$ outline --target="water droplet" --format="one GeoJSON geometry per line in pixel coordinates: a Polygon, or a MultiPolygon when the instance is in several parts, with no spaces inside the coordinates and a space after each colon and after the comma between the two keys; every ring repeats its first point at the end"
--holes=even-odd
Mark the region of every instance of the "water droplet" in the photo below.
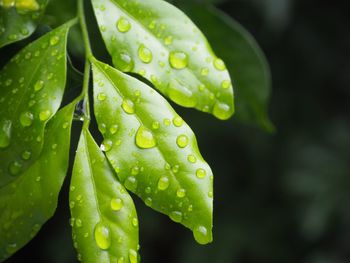
{"type": "Polygon", "coordinates": [[[38,81],[34,84],[34,90],[36,91],[40,91],[44,86],[44,81],[40,80],[38,81]]]}
{"type": "Polygon", "coordinates": [[[23,152],[21,156],[23,160],[29,160],[31,157],[31,152],[27,150],[23,151],[23,152]]]}
{"type": "Polygon", "coordinates": [[[225,63],[220,58],[216,58],[214,61],[214,66],[217,70],[224,71],[226,68],[225,63]]]}
{"type": "Polygon", "coordinates": [[[6,249],[7,253],[12,254],[16,252],[18,248],[17,249],[17,245],[18,244],[15,243],[7,245],[6,249]]]}
{"type": "Polygon", "coordinates": [[[23,127],[28,127],[32,125],[34,117],[32,113],[27,111],[28,112],[23,112],[20,116],[20,122],[23,127]]]}
{"type": "Polygon", "coordinates": [[[175,102],[183,106],[188,107],[194,107],[197,103],[196,97],[194,96],[192,91],[188,88],[181,84],[175,79],[173,79],[169,82],[168,87],[168,96],[175,102]]]}
{"type": "Polygon", "coordinates": [[[209,198],[213,198],[213,193],[214,192],[210,191],[209,190],[208,195],[209,198]]]}
{"type": "Polygon", "coordinates": [[[10,174],[14,176],[19,174],[22,168],[22,164],[20,162],[16,161],[12,162],[11,162],[9,166],[9,170],[10,174]]]}
{"type": "Polygon", "coordinates": [[[176,127],[181,127],[182,126],[184,122],[182,118],[178,116],[176,116],[175,118],[174,116],[173,123],[176,127]]]}
{"type": "Polygon", "coordinates": [[[170,126],[171,123],[170,119],[164,119],[163,122],[165,126],[170,126]]]}
{"type": "Polygon", "coordinates": [[[177,196],[177,197],[181,198],[185,197],[186,193],[186,190],[182,188],[178,189],[176,194],[177,196]]]}
{"type": "Polygon", "coordinates": [[[231,81],[229,80],[224,80],[221,84],[221,85],[223,89],[227,89],[231,87],[231,81]]]}
{"type": "Polygon", "coordinates": [[[55,45],[59,42],[60,38],[57,36],[52,36],[50,39],[50,45],[54,46],[55,45]]]}
{"type": "Polygon", "coordinates": [[[216,102],[213,109],[213,114],[218,118],[224,120],[228,119],[228,118],[232,115],[230,106],[226,104],[218,102],[216,102]]]}
{"type": "Polygon", "coordinates": [[[103,92],[102,92],[97,95],[97,99],[100,101],[104,101],[106,98],[107,97],[105,93],[103,92]]]}
{"type": "Polygon", "coordinates": [[[209,73],[209,69],[207,68],[202,68],[201,71],[201,75],[203,76],[207,76],[209,73]]]}
{"type": "Polygon", "coordinates": [[[133,175],[138,175],[140,171],[140,168],[138,166],[134,166],[133,168],[132,166],[131,173],[133,175]]]}
{"type": "Polygon", "coordinates": [[[156,141],[151,131],[144,126],[140,126],[136,134],[136,145],[141,148],[143,149],[147,149],[152,148],[156,146],[156,141]]]}
{"type": "Polygon", "coordinates": [[[12,122],[8,120],[0,120],[0,148],[4,148],[8,147],[10,143],[12,126],[12,122]]]}
{"type": "Polygon", "coordinates": [[[196,241],[200,244],[206,244],[210,242],[211,241],[209,235],[207,228],[203,226],[197,226],[193,231],[194,237],[196,241]]]}
{"type": "Polygon", "coordinates": [[[106,250],[110,247],[111,243],[111,239],[110,232],[109,228],[101,222],[99,222],[95,227],[94,234],[95,240],[98,247],[104,250],[106,250]]]}
{"type": "Polygon", "coordinates": [[[138,183],[136,178],[132,176],[130,176],[125,180],[124,184],[127,189],[131,191],[136,191],[137,187],[137,185],[138,183]]]}
{"type": "Polygon", "coordinates": [[[66,122],[64,124],[63,122],[62,128],[64,129],[68,128],[69,124],[70,123],[66,122]]]}
{"type": "Polygon", "coordinates": [[[138,50],[138,55],[142,62],[146,63],[150,63],[152,60],[153,56],[151,50],[143,45],[144,44],[141,44],[138,50]]]}
{"type": "Polygon", "coordinates": [[[189,140],[187,136],[188,135],[181,134],[183,135],[179,135],[177,138],[176,142],[179,147],[182,148],[186,147],[188,144],[188,140],[189,140]]]}
{"type": "Polygon", "coordinates": [[[122,105],[123,110],[127,113],[129,114],[133,114],[135,111],[134,104],[131,100],[127,99],[124,99],[122,105]]]}
{"type": "Polygon", "coordinates": [[[41,121],[45,121],[49,119],[51,115],[51,111],[49,110],[43,110],[45,111],[41,111],[39,114],[39,118],[41,121]]]}
{"type": "Polygon", "coordinates": [[[132,249],[130,249],[129,252],[129,257],[130,263],[137,263],[138,261],[138,256],[136,251],[132,249]]]}
{"type": "Polygon", "coordinates": [[[204,169],[200,168],[198,170],[197,168],[196,174],[197,178],[201,179],[205,178],[206,174],[206,171],[204,169]]]}
{"type": "Polygon", "coordinates": [[[110,151],[113,145],[113,144],[112,140],[108,139],[105,139],[102,143],[100,147],[101,150],[105,152],[106,152],[110,151]]]}
{"type": "Polygon", "coordinates": [[[82,227],[82,220],[80,219],[76,219],[75,224],[78,228],[82,227]]]}
{"type": "Polygon", "coordinates": [[[151,187],[149,187],[149,186],[145,188],[145,193],[150,194],[152,190],[151,187]]]}
{"type": "Polygon", "coordinates": [[[37,179],[34,181],[39,182],[41,181],[41,177],[39,176],[35,178],[37,179]]]}
{"type": "Polygon", "coordinates": [[[125,258],[123,257],[119,257],[117,263],[125,263],[125,258]]]}
{"type": "Polygon", "coordinates": [[[112,199],[110,204],[111,208],[113,211],[117,211],[121,210],[121,209],[123,206],[123,200],[119,198],[115,198],[113,199],[112,199]]]}
{"type": "Polygon", "coordinates": [[[135,227],[139,226],[138,225],[138,219],[137,218],[133,218],[132,221],[132,225],[135,227]]]}
{"type": "Polygon", "coordinates": [[[118,126],[119,125],[115,124],[111,126],[109,130],[112,135],[114,135],[118,130],[118,126]]]}
{"type": "Polygon", "coordinates": [[[169,57],[169,62],[172,68],[173,67],[175,69],[183,69],[187,67],[188,63],[188,57],[184,52],[176,51],[171,51],[169,57]]]}
{"type": "Polygon", "coordinates": [[[170,213],[170,217],[173,221],[178,223],[182,221],[182,213],[179,211],[173,211],[170,213]]]}
{"type": "Polygon", "coordinates": [[[113,65],[114,63],[116,67],[122,71],[124,71],[128,72],[132,70],[134,66],[134,63],[131,57],[128,53],[124,52],[120,52],[118,58],[117,56],[113,56],[113,65]]]}
{"type": "Polygon", "coordinates": [[[154,121],[152,124],[152,129],[155,130],[159,129],[160,127],[160,123],[158,121],[154,121]]]}
{"type": "Polygon", "coordinates": [[[69,204],[69,206],[71,209],[75,207],[75,201],[70,201],[69,204]]]}
{"type": "Polygon", "coordinates": [[[187,158],[190,163],[196,163],[197,159],[194,155],[191,154],[190,156],[189,154],[187,158]]]}
{"type": "Polygon", "coordinates": [[[153,202],[152,198],[148,197],[145,199],[145,204],[150,207],[151,207],[153,202]]]}
{"type": "Polygon", "coordinates": [[[173,40],[172,36],[168,36],[164,39],[164,43],[167,45],[171,45],[173,40]]]}
{"type": "Polygon", "coordinates": [[[117,27],[117,28],[121,33],[125,33],[129,31],[131,28],[131,24],[126,18],[122,17],[117,21],[116,25],[117,27]]]}
{"type": "Polygon", "coordinates": [[[163,191],[167,189],[168,188],[170,183],[168,177],[161,177],[158,182],[158,189],[163,191]]]}

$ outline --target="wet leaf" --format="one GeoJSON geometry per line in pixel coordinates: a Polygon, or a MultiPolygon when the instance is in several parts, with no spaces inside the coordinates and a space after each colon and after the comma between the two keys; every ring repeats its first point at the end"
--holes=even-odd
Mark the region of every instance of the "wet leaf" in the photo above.
{"type": "Polygon", "coordinates": [[[234,113],[233,98],[233,92],[229,74],[223,61],[216,57],[204,36],[185,14],[168,3],[160,0],[138,0],[134,1],[122,0],[92,0],[94,9],[101,33],[108,50],[112,57],[115,67],[122,71],[138,73],[153,83],[158,90],[175,102],[185,107],[192,107],[205,112],[209,112],[220,119],[227,119],[234,113]]]}
{"type": "Polygon", "coordinates": [[[126,190],[118,181],[115,173],[91,136],[88,130],[84,129],[81,135],[74,166],[70,191],[70,206],[72,215],[71,222],[73,229],[73,237],[75,246],[78,252],[78,259],[86,263],[107,262],[129,262],[136,263],[138,258],[137,250],[138,244],[138,221],[135,208],[132,199],[126,190]]]}
{"type": "Polygon", "coordinates": [[[67,35],[71,22],[64,25],[48,33],[26,47],[16,55],[11,60],[0,72],[0,183],[0,187],[14,180],[30,166],[39,156],[43,143],[43,135],[45,126],[48,120],[53,116],[60,106],[66,82],[66,45],[67,35]]]}
{"type": "Polygon", "coordinates": [[[47,4],[48,0],[8,0],[6,1],[0,1],[0,48],[6,45],[10,44],[14,42],[19,41],[28,37],[33,33],[37,25],[41,18],[47,4]]]}
{"type": "Polygon", "coordinates": [[[207,5],[200,5],[187,2],[179,5],[203,30],[213,47],[225,61],[229,70],[232,75],[235,85],[236,105],[236,117],[242,121],[257,124],[267,131],[273,131],[274,128],[268,116],[268,106],[271,89],[271,78],[269,66],[261,49],[252,35],[237,22],[222,12],[215,8],[207,5]]]}
{"type": "Polygon", "coordinates": [[[197,241],[202,244],[212,242],[212,212],[213,190],[212,184],[213,178],[211,170],[200,154],[194,134],[190,128],[176,113],[164,98],[154,90],[143,83],[100,62],[94,60],[93,66],[95,113],[100,130],[104,137],[101,149],[105,151],[120,180],[127,189],[137,194],[148,206],[169,216],[173,221],[181,223],[192,230],[197,241]]]}
{"type": "Polygon", "coordinates": [[[59,111],[55,117],[48,123],[45,135],[45,143],[40,157],[19,177],[15,181],[0,189],[0,237],[0,259],[1,261],[7,258],[26,244],[35,236],[42,226],[54,213],[56,209],[58,196],[60,190],[67,172],[69,155],[71,122],[74,109],[74,105],[72,104],[59,111]]]}

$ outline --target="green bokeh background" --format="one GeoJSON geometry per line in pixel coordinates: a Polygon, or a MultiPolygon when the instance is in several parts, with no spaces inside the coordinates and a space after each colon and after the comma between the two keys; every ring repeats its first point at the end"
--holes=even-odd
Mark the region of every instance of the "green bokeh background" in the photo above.
{"type": "MultiPolygon", "coordinates": [[[[350,9],[346,1],[308,0],[224,0],[214,1],[219,8],[237,20],[254,35],[266,55],[271,68],[273,87],[269,112],[277,132],[271,135],[253,126],[240,123],[233,119],[223,123],[208,115],[174,106],[195,131],[202,154],[212,167],[215,177],[214,244],[203,246],[196,244],[190,231],[172,222],[168,218],[149,209],[135,197],[140,223],[140,251],[143,262],[190,263],[296,263],[350,263],[350,37],[350,9]]],[[[68,179],[61,194],[59,207],[55,217],[46,224],[33,241],[6,262],[11,263],[20,263],[29,261],[50,263],[77,262],[71,239],[68,204],[68,179]]],[[[82,62],[78,56],[80,49],[74,46],[73,62],[81,69],[82,62]]],[[[12,54],[25,43],[5,48],[6,53],[12,54]]],[[[76,144],[79,124],[75,124],[76,135],[73,139],[73,149],[76,144]]],[[[4,64],[8,57],[1,55],[0,64],[4,64]]],[[[102,48],[98,53],[99,58],[106,56],[102,48]]],[[[97,33],[93,43],[98,47],[97,33]]]]}

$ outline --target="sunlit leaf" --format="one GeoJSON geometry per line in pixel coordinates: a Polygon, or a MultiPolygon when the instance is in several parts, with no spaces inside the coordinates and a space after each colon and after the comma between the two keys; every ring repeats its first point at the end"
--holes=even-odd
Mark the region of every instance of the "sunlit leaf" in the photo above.
{"type": "Polygon", "coordinates": [[[69,149],[70,145],[70,130],[74,106],[75,105],[71,104],[58,112],[55,116],[48,124],[45,136],[45,143],[40,157],[19,177],[15,181],[0,189],[0,261],[4,260],[22,247],[34,237],[40,229],[43,224],[54,214],[57,204],[58,195],[65,177],[68,166],[69,149]]]}
{"type": "Polygon", "coordinates": [[[240,120],[247,122],[254,123],[269,131],[273,131],[274,128],[268,117],[268,105],[271,89],[271,79],[269,66],[261,49],[252,35],[237,22],[222,12],[212,7],[205,5],[192,4],[187,1],[179,6],[200,26],[212,45],[214,49],[225,61],[234,81],[236,99],[236,117],[240,120]]]}
{"type": "Polygon", "coordinates": [[[115,173],[91,136],[88,130],[84,129],[81,135],[74,166],[70,191],[70,206],[72,215],[71,222],[73,229],[73,237],[75,245],[78,251],[78,259],[86,263],[107,262],[127,262],[136,263],[138,258],[137,250],[138,244],[138,221],[135,208],[132,199],[126,190],[118,181],[115,173]]]}
{"type": "Polygon", "coordinates": [[[137,0],[133,1],[125,0],[92,0],[99,27],[108,50],[112,57],[115,67],[125,72],[132,72],[137,73],[151,81],[158,90],[180,105],[187,107],[193,107],[202,111],[210,112],[220,119],[227,119],[234,113],[233,98],[233,92],[230,78],[223,61],[215,56],[204,36],[194,24],[179,10],[165,1],[159,0],[137,0]]]}
{"type": "Polygon", "coordinates": [[[0,0],[0,48],[11,43],[24,39],[31,35],[34,31],[44,11],[47,4],[48,0],[0,0]]]}
{"type": "Polygon", "coordinates": [[[210,168],[199,153],[195,136],[189,126],[178,116],[165,99],[147,85],[104,64],[94,60],[93,66],[95,113],[100,130],[105,138],[101,147],[106,153],[109,160],[127,189],[137,194],[149,206],[169,216],[173,221],[181,223],[192,230],[197,241],[202,244],[212,242],[212,212],[213,190],[212,186],[213,176],[210,168]]]}
{"type": "Polygon", "coordinates": [[[36,160],[40,153],[42,146],[44,129],[47,122],[55,113],[60,106],[66,82],[66,41],[70,23],[68,23],[50,32],[26,47],[15,56],[0,72],[0,183],[0,187],[5,185],[15,179],[31,165],[36,160]]]}

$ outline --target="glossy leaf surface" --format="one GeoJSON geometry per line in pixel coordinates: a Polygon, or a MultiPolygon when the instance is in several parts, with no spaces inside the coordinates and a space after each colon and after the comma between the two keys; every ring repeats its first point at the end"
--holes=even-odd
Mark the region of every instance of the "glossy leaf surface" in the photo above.
{"type": "Polygon", "coordinates": [[[213,176],[210,168],[199,153],[195,136],[190,128],[175,112],[165,99],[154,90],[143,83],[103,63],[94,61],[93,66],[95,113],[100,130],[104,137],[101,147],[106,153],[108,158],[127,189],[137,194],[149,206],[169,216],[173,221],[181,223],[192,230],[197,241],[202,244],[209,243],[212,239],[212,211],[213,191],[212,184],[213,176]]]}
{"type": "Polygon", "coordinates": [[[138,221],[135,208],[132,199],[126,190],[118,181],[115,173],[89,133],[89,131],[84,129],[81,135],[74,166],[70,191],[70,206],[72,215],[71,224],[73,227],[73,237],[75,246],[78,251],[78,259],[86,263],[107,262],[129,262],[134,263],[138,262],[137,248],[138,246],[138,221]]]}
{"type": "Polygon", "coordinates": [[[44,11],[47,4],[48,0],[2,0],[0,3],[0,48],[11,43],[21,40],[30,36],[34,31],[44,11]]]}
{"type": "Polygon", "coordinates": [[[58,112],[52,120],[48,123],[45,135],[45,143],[40,157],[19,177],[15,181],[0,189],[0,247],[0,261],[4,260],[22,247],[34,237],[40,229],[43,224],[53,215],[56,209],[58,196],[60,190],[67,172],[69,155],[70,139],[70,129],[74,109],[74,105],[69,105],[58,112]]]}
{"type": "Polygon", "coordinates": [[[99,27],[108,50],[112,57],[115,67],[122,71],[138,73],[152,82],[159,91],[178,104],[187,107],[192,107],[206,112],[210,112],[219,119],[227,119],[234,113],[233,98],[233,92],[230,77],[223,61],[215,56],[206,39],[196,26],[179,10],[165,1],[159,0],[92,0],[99,27]]]}
{"type": "Polygon", "coordinates": [[[42,148],[44,128],[47,122],[54,114],[60,106],[66,82],[66,41],[70,23],[68,23],[50,32],[26,47],[15,56],[0,72],[0,183],[0,187],[5,185],[13,180],[26,170],[38,157],[42,148]]]}
{"type": "Polygon", "coordinates": [[[247,122],[258,124],[267,131],[273,131],[274,128],[268,117],[268,105],[271,89],[271,78],[269,66],[261,49],[252,35],[237,22],[222,12],[213,7],[206,5],[191,4],[187,1],[179,6],[202,28],[202,29],[217,52],[225,61],[230,72],[234,80],[235,85],[236,105],[236,117],[240,120],[247,122]]]}

